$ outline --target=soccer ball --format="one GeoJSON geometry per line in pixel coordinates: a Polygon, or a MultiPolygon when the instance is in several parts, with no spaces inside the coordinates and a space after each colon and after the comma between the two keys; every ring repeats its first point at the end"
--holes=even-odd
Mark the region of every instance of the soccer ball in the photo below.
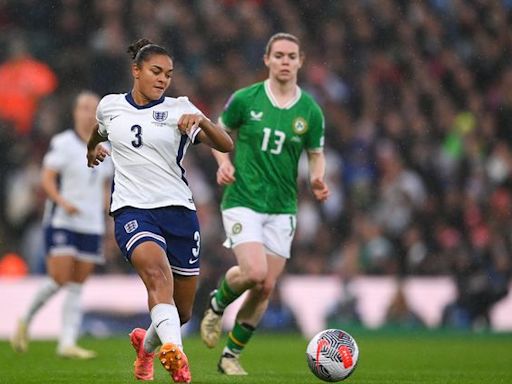
{"type": "Polygon", "coordinates": [[[345,379],[350,376],[355,369],[358,361],[359,351],[357,344],[353,337],[345,331],[338,329],[330,329],[319,332],[311,339],[307,347],[306,353],[308,365],[313,374],[322,380],[330,382],[337,382],[345,379]]]}

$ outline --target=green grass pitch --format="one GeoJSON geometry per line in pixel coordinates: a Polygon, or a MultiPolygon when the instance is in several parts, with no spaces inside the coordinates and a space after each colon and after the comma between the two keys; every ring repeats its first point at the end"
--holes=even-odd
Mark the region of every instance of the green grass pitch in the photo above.
{"type": "MultiPolygon", "coordinates": [[[[392,332],[353,330],[347,329],[356,339],[360,348],[360,360],[355,373],[343,383],[358,384],[393,384],[397,383],[432,384],[470,384],[475,383],[512,384],[512,334],[482,334],[431,332],[416,333],[396,331],[392,332]]],[[[48,341],[33,341],[27,354],[20,355],[13,353],[7,341],[0,341],[0,384],[59,383],[137,383],[132,374],[133,353],[128,337],[123,338],[99,339],[84,338],[81,345],[98,351],[100,357],[91,361],[75,361],[59,359],[55,354],[55,343],[48,341]]],[[[322,383],[308,371],[305,357],[306,339],[297,334],[256,334],[242,357],[242,363],[249,373],[248,377],[225,377],[216,372],[216,364],[222,345],[211,351],[203,345],[197,336],[186,337],[184,342],[191,364],[194,383],[271,384],[322,383]]],[[[155,359],[155,383],[168,383],[173,382],[155,359]]]]}

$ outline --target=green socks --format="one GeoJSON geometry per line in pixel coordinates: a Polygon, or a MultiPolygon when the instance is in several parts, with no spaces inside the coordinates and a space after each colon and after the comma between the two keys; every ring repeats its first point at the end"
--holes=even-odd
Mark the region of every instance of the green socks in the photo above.
{"type": "Polygon", "coordinates": [[[231,353],[235,355],[239,355],[242,351],[252,336],[255,330],[255,328],[250,325],[245,323],[241,324],[237,322],[234,327],[232,331],[228,334],[228,338],[227,342],[226,347],[231,353]]]}
{"type": "Polygon", "coordinates": [[[214,297],[215,299],[213,305],[215,310],[219,310],[221,312],[231,303],[239,297],[242,293],[237,293],[232,290],[228,285],[225,276],[220,284],[220,285],[214,297]]]}

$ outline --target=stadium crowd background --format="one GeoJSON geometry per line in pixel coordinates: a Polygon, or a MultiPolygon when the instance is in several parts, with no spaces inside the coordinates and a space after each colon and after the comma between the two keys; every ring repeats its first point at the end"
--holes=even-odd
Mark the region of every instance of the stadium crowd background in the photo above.
{"type": "MultiPolygon", "coordinates": [[[[41,233],[41,219],[44,197],[39,186],[40,163],[52,135],[69,127],[72,96],[82,89],[90,89],[100,94],[129,91],[130,78],[127,45],[142,35],[169,48],[175,60],[175,72],[169,96],[186,95],[209,116],[217,117],[230,94],[236,89],[266,77],[262,56],[269,35],[281,30],[301,37],[307,60],[300,76],[300,85],[315,96],[326,116],[326,153],[331,197],[323,207],[315,204],[307,187],[305,162],[299,183],[301,191],[297,234],[288,272],[298,274],[339,274],[344,280],[362,274],[406,276],[417,275],[453,275],[461,295],[491,303],[506,295],[512,267],[512,1],[456,0],[403,1],[399,0],[332,1],[322,0],[223,0],[153,0],[63,0],[59,1],[0,0],[0,254],[17,253],[27,261],[30,273],[43,273],[44,257],[41,233]]],[[[233,261],[230,252],[221,246],[224,239],[219,211],[220,188],[215,185],[216,164],[205,147],[188,151],[187,177],[192,185],[202,227],[202,278],[214,282],[233,261]]],[[[129,271],[110,232],[106,244],[107,263],[99,273],[124,273],[129,271]]]]}

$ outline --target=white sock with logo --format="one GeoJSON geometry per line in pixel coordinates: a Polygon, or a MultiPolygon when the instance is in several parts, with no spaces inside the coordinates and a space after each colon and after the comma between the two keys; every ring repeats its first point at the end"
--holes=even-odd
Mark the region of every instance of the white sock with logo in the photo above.
{"type": "Polygon", "coordinates": [[[158,335],[155,327],[153,323],[151,323],[146,332],[143,343],[143,347],[146,352],[152,353],[162,344],[158,335]]]}
{"type": "Polygon", "coordinates": [[[161,303],[154,306],[151,310],[151,319],[160,340],[162,344],[168,343],[172,343],[176,345],[181,349],[183,349],[181,334],[181,326],[178,312],[175,305],[161,303]]]}

